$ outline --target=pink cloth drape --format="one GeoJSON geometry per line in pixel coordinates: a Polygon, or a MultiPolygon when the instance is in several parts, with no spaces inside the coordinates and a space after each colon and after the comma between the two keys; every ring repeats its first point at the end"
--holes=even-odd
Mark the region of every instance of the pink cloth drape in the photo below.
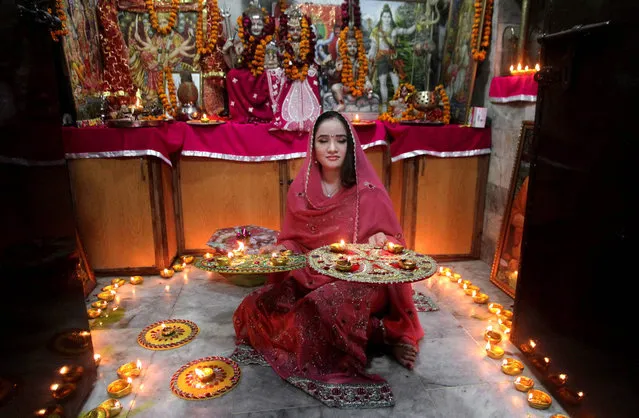
{"type": "MultiPolygon", "coordinates": [[[[233,356],[239,361],[267,363],[284,379],[330,406],[341,407],[380,407],[394,405],[392,391],[382,377],[366,373],[367,349],[372,342],[390,344],[405,343],[415,346],[424,335],[412,298],[411,284],[376,285],[342,281],[317,273],[307,267],[288,274],[271,276],[264,287],[247,296],[235,312],[234,321],[238,346],[233,356]]],[[[324,197],[321,188],[321,176],[310,139],[306,161],[288,191],[286,215],[278,241],[291,250],[303,252],[343,239],[348,242],[366,243],[371,235],[381,231],[396,243],[404,243],[401,228],[392,208],[391,200],[363,151],[353,129],[349,127],[354,140],[357,183],[351,188],[343,189],[331,198],[324,197]]]]}

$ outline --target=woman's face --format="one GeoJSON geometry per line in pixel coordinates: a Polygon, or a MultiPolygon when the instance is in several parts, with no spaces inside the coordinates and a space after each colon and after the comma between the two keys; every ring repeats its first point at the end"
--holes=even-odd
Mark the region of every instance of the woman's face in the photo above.
{"type": "Polygon", "coordinates": [[[342,122],[334,118],[325,120],[319,125],[316,131],[314,142],[315,156],[317,160],[321,165],[324,170],[337,170],[341,168],[344,162],[346,154],[348,137],[346,129],[342,122]]]}

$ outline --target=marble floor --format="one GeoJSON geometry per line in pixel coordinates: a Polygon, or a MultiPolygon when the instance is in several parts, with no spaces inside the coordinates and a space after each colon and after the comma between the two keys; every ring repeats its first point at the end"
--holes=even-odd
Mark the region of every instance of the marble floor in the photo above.
{"type": "MultiPolygon", "coordinates": [[[[427,294],[439,308],[435,311],[418,313],[426,334],[420,345],[420,353],[414,370],[408,371],[388,357],[374,358],[370,371],[386,378],[393,389],[397,405],[391,408],[355,410],[329,408],[279,378],[268,366],[241,366],[241,381],[234,390],[218,398],[202,401],[187,401],[174,396],[169,386],[171,376],[182,366],[190,361],[209,356],[230,356],[234,347],[233,313],[243,297],[252,290],[229,284],[221,276],[189,266],[185,272],[176,273],[171,279],[163,279],[158,276],[146,276],[143,284],[136,286],[128,284],[119,289],[116,301],[111,303],[108,318],[92,320],[93,349],[102,356],[96,385],[84,404],[83,411],[92,409],[108,398],[106,386],[117,378],[116,371],[119,365],[139,359],[143,365],[142,375],[133,382],[133,393],[121,399],[123,407],[120,417],[417,417],[493,418],[504,417],[548,417],[557,413],[565,413],[556,401],[549,409],[541,411],[528,407],[525,393],[516,391],[512,383],[514,378],[501,373],[500,361],[485,357],[483,331],[494,321],[484,305],[476,305],[457,285],[438,275],[413,285],[415,289],[427,294]],[[146,325],[169,318],[191,320],[199,326],[201,332],[191,343],[177,349],[153,352],[138,345],[137,336],[146,325]]],[[[480,287],[495,302],[511,308],[513,300],[489,282],[490,266],[479,260],[441,264],[451,268],[480,287]]],[[[87,307],[98,290],[111,281],[112,277],[99,277],[96,289],[87,300],[87,307]]],[[[520,352],[505,340],[506,356],[519,357],[520,352]]]]}

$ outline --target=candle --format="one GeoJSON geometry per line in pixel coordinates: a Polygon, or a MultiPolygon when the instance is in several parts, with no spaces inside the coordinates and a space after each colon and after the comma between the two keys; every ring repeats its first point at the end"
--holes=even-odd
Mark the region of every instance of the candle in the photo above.
{"type": "Polygon", "coordinates": [[[502,358],[504,354],[504,350],[500,347],[496,345],[493,345],[489,342],[486,343],[485,349],[488,356],[489,357],[494,359],[498,359],[502,358]]]}
{"type": "Polygon", "coordinates": [[[194,369],[195,373],[197,377],[202,383],[206,383],[212,380],[214,376],[213,369],[209,367],[207,367],[199,368],[199,367],[194,369]]]}
{"type": "Polygon", "coordinates": [[[90,308],[88,309],[87,310],[87,314],[90,319],[94,319],[100,316],[102,311],[102,310],[98,308],[99,309],[94,308],[90,308]]]}
{"type": "Polygon", "coordinates": [[[132,380],[130,377],[126,379],[119,379],[112,382],[107,386],[107,391],[109,395],[115,398],[120,398],[127,395],[131,393],[132,389],[132,385],[131,384],[132,380]]]}
{"type": "Polygon", "coordinates": [[[493,331],[492,326],[488,326],[485,331],[484,334],[484,340],[485,340],[492,344],[496,344],[500,343],[502,339],[502,335],[498,332],[497,331],[493,331]]]}
{"type": "Polygon", "coordinates": [[[517,375],[522,373],[524,369],[524,365],[521,361],[511,358],[507,358],[503,360],[501,368],[503,373],[510,375],[517,375]]]}
{"type": "Polygon", "coordinates": [[[341,240],[340,243],[334,243],[330,244],[330,251],[338,253],[344,252],[346,248],[344,240],[341,240]]]}
{"type": "Polygon", "coordinates": [[[173,271],[180,272],[184,270],[186,266],[184,263],[177,263],[172,266],[173,271]]]}
{"type": "Polygon", "coordinates": [[[141,284],[144,282],[144,278],[141,276],[133,276],[131,277],[130,278],[130,282],[132,285],[136,285],[141,284]]]}
{"type": "Polygon", "coordinates": [[[108,306],[108,302],[104,300],[98,300],[91,303],[91,307],[100,309],[104,309],[108,306]]]}
{"type": "Polygon", "coordinates": [[[76,385],[72,383],[56,383],[52,385],[51,384],[50,389],[51,389],[53,398],[57,400],[62,400],[67,398],[72,395],[75,391],[76,385]]]}
{"type": "Polygon", "coordinates": [[[416,264],[414,260],[402,258],[398,262],[399,267],[405,270],[412,270],[416,268],[416,264]]]}
{"type": "Polygon", "coordinates": [[[164,268],[160,273],[161,277],[164,278],[171,278],[174,274],[174,270],[172,269],[164,268]]]}
{"type": "Polygon", "coordinates": [[[503,305],[493,302],[488,305],[488,309],[491,313],[496,314],[500,313],[503,309],[503,305]]]}
{"type": "Polygon", "coordinates": [[[552,403],[551,396],[541,390],[533,389],[528,392],[527,400],[530,406],[536,409],[545,409],[549,408],[552,403]]]}
{"type": "Polygon", "coordinates": [[[116,285],[119,287],[123,286],[126,282],[123,278],[113,278],[111,282],[112,285],[116,285]]]}
{"type": "Polygon", "coordinates": [[[126,363],[122,365],[117,369],[116,373],[121,379],[138,377],[141,373],[142,365],[141,361],[138,358],[137,362],[132,362],[126,363]]]}
{"type": "Polygon", "coordinates": [[[514,385],[517,390],[523,392],[527,392],[534,387],[534,380],[526,376],[518,376],[514,381],[514,385]]]}
{"type": "Polygon", "coordinates": [[[84,370],[82,366],[74,365],[65,365],[59,369],[59,373],[63,381],[73,383],[77,381],[82,377],[84,370]]]}
{"type": "Polygon", "coordinates": [[[565,385],[567,380],[567,375],[563,373],[557,375],[555,374],[549,376],[549,380],[557,387],[561,387],[565,385]]]}
{"type": "Polygon", "coordinates": [[[473,291],[472,297],[474,302],[478,304],[485,304],[489,300],[489,296],[487,294],[483,293],[477,293],[477,291],[473,291]]]}
{"type": "Polygon", "coordinates": [[[403,246],[398,244],[394,244],[393,242],[388,242],[386,248],[386,250],[394,254],[399,254],[403,252],[404,248],[403,246]]]}
{"type": "Polygon", "coordinates": [[[359,123],[360,121],[360,119],[359,114],[355,114],[353,121],[356,123],[359,123]]]}
{"type": "Polygon", "coordinates": [[[181,257],[183,262],[187,264],[191,264],[194,260],[194,257],[191,255],[184,255],[181,257]]]}

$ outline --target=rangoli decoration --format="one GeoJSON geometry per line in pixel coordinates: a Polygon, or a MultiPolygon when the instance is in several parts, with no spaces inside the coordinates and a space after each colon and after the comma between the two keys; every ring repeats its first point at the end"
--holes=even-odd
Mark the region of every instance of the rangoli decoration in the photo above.
{"type": "Polygon", "coordinates": [[[190,342],[196,337],[199,332],[198,326],[189,320],[173,319],[163,321],[159,321],[149,325],[142,330],[138,337],[137,341],[143,347],[152,350],[167,350],[183,346],[190,342]]]}
{"type": "Polygon", "coordinates": [[[406,249],[399,253],[393,253],[384,248],[377,247],[367,244],[346,244],[343,252],[333,252],[330,246],[323,246],[308,253],[308,262],[311,268],[318,272],[341,280],[377,284],[405,283],[423,280],[428,278],[436,272],[437,266],[435,260],[428,256],[406,249]],[[346,261],[350,264],[350,269],[345,269],[340,264],[346,261]]]}
{"type": "Polygon", "coordinates": [[[217,356],[212,356],[192,361],[183,366],[175,372],[170,381],[170,388],[175,395],[183,399],[190,400],[205,400],[221,396],[235,388],[239,382],[241,375],[241,371],[239,365],[234,361],[228,358],[217,356]]]}

